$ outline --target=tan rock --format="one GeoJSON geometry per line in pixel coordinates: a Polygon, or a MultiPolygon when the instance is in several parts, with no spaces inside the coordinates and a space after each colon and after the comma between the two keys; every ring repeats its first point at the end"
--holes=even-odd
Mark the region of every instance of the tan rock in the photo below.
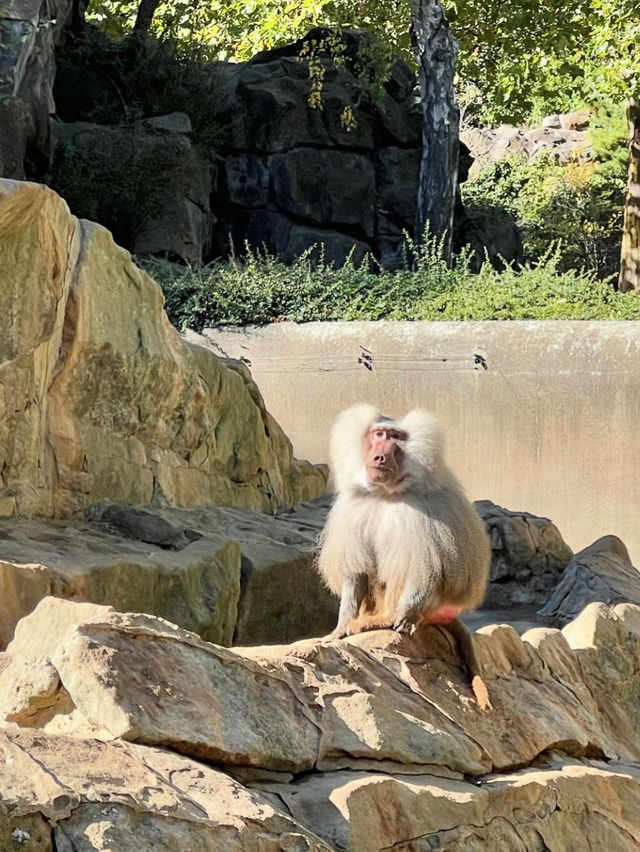
{"type": "Polygon", "coordinates": [[[58,852],[99,850],[148,852],[204,849],[213,852],[287,852],[321,852],[329,847],[254,791],[247,790],[222,773],[184,757],[155,749],[121,743],[104,743],[72,737],[52,736],[39,732],[0,732],[0,830],[1,849],[50,850],[53,835],[58,852]]]}
{"type": "Polygon", "coordinates": [[[381,773],[339,772],[313,775],[289,785],[265,785],[265,789],[285,803],[293,817],[338,849],[353,852],[379,852],[383,849],[440,850],[447,852],[529,852],[543,848],[553,852],[565,852],[569,849],[635,851],[640,829],[640,774],[637,768],[591,761],[557,760],[553,766],[541,766],[506,775],[488,775],[476,784],[424,775],[409,778],[381,773]]]}
{"type": "Polygon", "coordinates": [[[0,238],[3,248],[0,285],[4,308],[0,320],[0,356],[4,365],[0,392],[0,458],[4,473],[0,500],[6,512],[13,498],[17,514],[67,516],[99,499],[148,504],[152,499],[176,505],[218,503],[269,511],[323,493],[326,482],[325,469],[294,461],[289,441],[267,411],[249,376],[227,368],[212,352],[184,342],[164,315],[162,290],[113,241],[107,230],[71,216],[64,202],[49,189],[35,184],[4,181],[0,184],[0,238]]]}
{"type": "Polygon", "coordinates": [[[39,600],[51,594],[71,599],[111,605],[122,611],[143,611],[167,618],[185,628],[221,644],[231,644],[236,623],[240,594],[241,554],[237,540],[195,536],[194,541],[184,540],[182,549],[172,549],[114,535],[81,522],[14,519],[0,522],[3,544],[0,565],[0,591],[3,603],[0,613],[0,643],[3,648],[11,638],[17,622],[34,609],[39,600]]]}
{"type": "Polygon", "coordinates": [[[559,115],[559,124],[562,129],[577,130],[585,130],[589,125],[592,116],[590,110],[576,110],[569,113],[559,115]]]}
{"type": "Polygon", "coordinates": [[[183,639],[142,628],[87,624],[80,626],[51,658],[77,708],[91,724],[104,726],[113,736],[166,747],[217,762],[258,766],[286,771],[302,771],[313,766],[317,752],[318,731],[297,698],[292,684],[282,677],[276,677],[227,651],[184,634],[183,639]]]}
{"type": "Polygon", "coordinates": [[[157,745],[228,766],[242,766],[292,773],[310,770],[362,769],[467,778],[524,766],[557,748],[572,756],[596,755],[640,761],[638,694],[640,690],[640,634],[626,625],[634,618],[628,607],[620,614],[604,609],[586,613],[574,631],[581,641],[566,641],[570,631],[535,630],[524,641],[507,625],[487,628],[472,637],[494,709],[480,712],[451,636],[444,628],[424,628],[408,639],[391,631],[373,631],[342,641],[307,640],[287,646],[223,649],[152,616],[114,613],[112,609],[49,599],[20,623],[0,676],[0,714],[6,721],[54,732],[66,731],[157,745]]]}
{"type": "Polygon", "coordinates": [[[16,637],[7,650],[8,664],[0,674],[0,715],[7,721],[54,731],[73,730],[161,745],[222,763],[255,766],[284,771],[301,771],[315,764],[318,746],[318,731],[310,712],[298,696],[293,681],[285,674],[271,673],[257,664],[152,616],[115,613],[111,608],[47,598],[18,626],[16,637]]]}
{"type": "Polygon", "coordinates": [[[476,652],[483,669],[493,708],[488,714],[479,712],[452,639],[446,631],[436,628],[423,629],[410,639],[388,631],[377,631],[330,643],[301,642],[287,647],[235,649],[273,670],[289,673],[303,685],[320,712],[321,739],[319,765],[322,769],[357,768],[365,761],[376,761],[380,770],[417,772],[421,762],[426,771],[475,775],[525,765],[561,742],[567,754],[597,753],[613,757],[623,753],[635,760],[640,753],[636,739],[630,732],[628,715],[624,749],[612,726],[607,697],[593,695],[591,682],[582,677],[581,663],[563,642],[568,659],[552,668],[543,654],[504,625],[473,634],[476,652]]]}
{"type": "Polygon", "coordinates": [[[640,828],[640,769],[626,764],[566,758],[556,751],[538,764],[509,774],[490,774],[473,783],[425,774],[408,777],[381,772],[343,771],[305,775],[285,784],[268,779],[248,789],[215,769],[167,751],[128,743],[100,743],[94,740],[13,731],[0,733],[0,837],[6,849],[51,850],[53,838],[59,852],[99,850],[150,852],[201,849],[219,852],[338,852],[379,852],[383,849],[440,850],[444,852],[531,852],[543,845],[551,852],[581,849],[591,852],[636,850],[640,828]]]}
{"type": "MultiPolygon", "coordinates": [[[[5,655],[5,662],[0,673],[0,715],[8,721],[37,726],[42,724],[53,713],[71,713],[75,708],[61,684],[57,670],[50,659],[80,624],[111,622],[116,624],[158,626],[169,632],[178,630],[175,626],[143,615],[120,615],[111,608],[87,603],[72,603],[48,596],[42,600],[31,615],[20,622],[5,655]]],[[[77,714],[74,721],[82,723],[77,714]]]]}
{"type": "Polygon", "coordinates": [[[168,619],[207,640],[226,645],[290,641],[306,636],[327,634],[335,624],[338,600],[324,587],[313,565],[315,539],[323,518],[322,505],[300,504],[300,510],[277,517],[240,509],[207,506],[190,509],[143,509],[111,504],[94,504],[87,512],[87,522],[73,520],[23,519],[0,520],[3,558],[0,562],[0,592],[4,604],[0,610],[0,648],[8,643],[18,620],[32,611],[40,599],[48,595],[101,604],[112,604],[117,610],[145,612],[168,619]]]}
{"type": "Polygon", "coordinates": [[[592,693],[600,714],[609,730],[612,743],[619,754],[628,756],[631,748],[638,742],[637,732],[640,727],[640,667],[638,623],[640,619],[640,606],[628,604],[619,607],[612,607],[599,603],[592,603],[585,608],[579,617],[562,629],[562,633],[579,659],[583,678],[592,693]]]}
{"type": "Polygon", "coordinates": [[[569,114],[549,116],[542,120],[542,127],[519,129],[509,125],[502,125],[496,128],[470,128],[463,131],[460,138],[469,148],[474,159],[470,172],[472,178],[485,167],[508,156],[518,155],[531,161],[541,154],[546,153],[564,163],[593,160],[593,153],[590,134],[588,130],[589,112],[577,111],[569,114]]]}

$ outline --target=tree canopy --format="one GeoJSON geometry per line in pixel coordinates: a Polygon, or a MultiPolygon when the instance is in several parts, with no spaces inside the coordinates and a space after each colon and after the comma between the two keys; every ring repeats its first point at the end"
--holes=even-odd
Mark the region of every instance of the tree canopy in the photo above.
{"type": "MultiPolygon", "coordinates": [[[[610,100],[621,103],[631,90],[637,92],[640,78],[640,18],[635,0],[503,0],[499,3],[482,0],[449,0],[443,5],[460,46],[458,61],[459,99],[465,112],[481,123],[519,122],[540,118],[542,114],[610,100]]],[[[247,60],[257,52],[295,40],[317,25],[364,28],[377,35],[383,48],[380,56],[395,54],[413,62],[409,37],[410,0],[187,0],[161,0],[156,9],[149,31],[161,38],[170,38],[186,53],[206,59],[247,60]]],[[[87,15],[114,37],[122,36],[133,29],[140,0],[92,0],[87,15]]]]}

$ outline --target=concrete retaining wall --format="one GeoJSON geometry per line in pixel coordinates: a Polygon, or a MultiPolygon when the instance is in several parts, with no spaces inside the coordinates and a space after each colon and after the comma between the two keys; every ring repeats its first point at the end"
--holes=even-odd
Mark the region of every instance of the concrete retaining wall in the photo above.
{"type": "Polygon", "coordinates": [[[602,534],[615,533],[625,541],[637,566],[640,562],[640,322],[542,322],[500,322],[408,323],[404,322],[277,324],[262,328],[208,330],[206,337],[217,353],[247,360],[267,405],[292,440],[298,457],[326,462],[327,433],[335,413],[355,401],[372,401],[392,416],[418,405],[432,409],[446,430],[448,460],[462,480],[471,499],[488,498],[511,509],[521,509],[552,518],[572,548],[580,549],[602,534]]]}

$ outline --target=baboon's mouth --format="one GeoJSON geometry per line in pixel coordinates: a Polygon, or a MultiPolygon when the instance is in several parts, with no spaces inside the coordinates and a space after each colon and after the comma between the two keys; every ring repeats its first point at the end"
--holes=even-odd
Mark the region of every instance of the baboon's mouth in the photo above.
{"type": "Polygon", "coordinates": [[[371,480],[383,479],[388,477],[394,474],[394,469],[387,467],[376,467],[372,466],[368,468],[368,475],[371,480]]]}

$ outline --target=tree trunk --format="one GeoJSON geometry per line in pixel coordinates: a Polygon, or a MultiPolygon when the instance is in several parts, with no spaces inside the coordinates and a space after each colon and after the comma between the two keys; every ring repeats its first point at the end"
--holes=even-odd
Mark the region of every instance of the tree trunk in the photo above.
{"type": "Polygon", "coordinates": [[[134,33],[145,34],[149,31],[156,9],[159,4],[159,0],[141,0],[138,10],[136,19],[133,30],[134,33]]]}
{"type": "Polygon", "coordinates": [[[454,70],[459,45],[451,33],[439,0],[412,0],[412,44],[419,71],[423,127],[422,136],[422,152],[415,223],[415,239],[421,241],[427,226],[431,235],[442,239],[445,258],[450,262],[453,218],[457,180],[459,137],[459,112],[455,102],[454,83],[454,70]]]}
{"type": "Polygon", "coordinates": [[[634,289],[640,291],[640,100],[633,97],[629,99],[627,113],[629,121],[630,141],[627,193],[624,216],[620,271],[617,289],[623,292],[634,289]]]}

